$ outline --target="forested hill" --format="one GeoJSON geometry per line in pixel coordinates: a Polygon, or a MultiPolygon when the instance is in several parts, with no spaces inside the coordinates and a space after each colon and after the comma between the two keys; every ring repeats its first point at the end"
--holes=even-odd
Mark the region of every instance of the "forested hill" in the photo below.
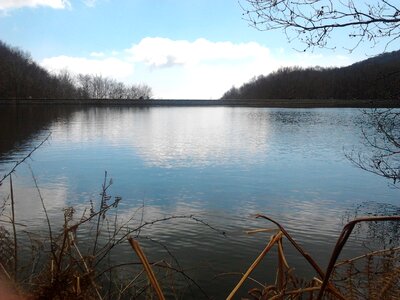
{"type": "Polygon", "coordinates": [[[400,96],[400,50],[389,53],[385,53],[375,57],[367,59],[349,66],[340,68],[327,68],[315,67],[311,68],[289,67],[282,68],[266,76],[261,75],[244,84],[238,88],[233,87],[222,96],[222,99],[390,99],[399,100],[400,96]]]}
{"type": "Polygon", "coordinates": [[[17,48],[12,47],[0,41],[0,98],[4,99],[27,98],[72,98],[79,97],[79,91],[71,82],[65,81],[59,76],[52,75],[32,60],[29,54],[17,48]]]}
{"type": "Polygon", "coordinates": [[[151,88],[144,84],[138,84],[126,85],[113,79],[95,75],[71,74],[66,71],[53,75],[33,61],[29,53],[23,51],[18,48],[12,47],[0,41],[0,99],[147,99],[151,98],[152,92],[151,88]]]}

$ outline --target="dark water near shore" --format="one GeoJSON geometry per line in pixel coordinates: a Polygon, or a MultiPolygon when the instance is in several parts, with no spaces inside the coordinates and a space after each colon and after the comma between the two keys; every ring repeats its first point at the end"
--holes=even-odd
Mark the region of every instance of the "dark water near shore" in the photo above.
{"type": "MultiPolygon", "coordinates": [[[[391,188],[386,180],[354,167],[344,155],[355,149],[370,151],[362,146],[363,139],[360,126],[363,122],[363,115],[359,109],[280,109],[232,107],[155,107],[149,108],[36,106],[19,108],[4,106],[0,108],[0,177],[8,171],[50,132],[52,137],[27,160],[38,181],[51,217],[56,220],[63,208],[70,205],[87,206],[90,200],[98,199],[105,169],[114,180],[109,194],[122,197],[120,213],[128,219],[136,209],[144,206],[144,220],[152,220],[172,215],[193,215],[211,225],[217,231],[192,220],[176,220],[147,227],[142,234],[167,245],[183,267],[196,279],[203,288],[218,299],[226,296],[238,280],[238,275],[214,276],[226,272],[244,272],[261,250],[270,237],[266,234],[246,235],[244,230],[273,227],[264,221],[251,217],[259,212],[279,220],[322,266],[326,265],[345,218],[358,204],[371,201],[398,205],[399,191],[391,188]]],[[[32,229],[45,230],[43,214],[28,165],[23,163],[15,172],[14,181],[18,220],[32,229]]],[[[314,276],[304,262],[288,248],[288,261],[303,276],[314,276]]],[[[271,265],[274,260],[267,258],[253,276],[263,282],[274,278],[271,265]]],[[[344,255],[364,252],[361,239],[352,239],[346,248],[344,255]]],[[[146,250],[150,257],[163,257],[165,250],[150,243],[146,250]]],[[[7,185],[0,186],[0,198],[6,198],[9,193],[7,185]]]]}

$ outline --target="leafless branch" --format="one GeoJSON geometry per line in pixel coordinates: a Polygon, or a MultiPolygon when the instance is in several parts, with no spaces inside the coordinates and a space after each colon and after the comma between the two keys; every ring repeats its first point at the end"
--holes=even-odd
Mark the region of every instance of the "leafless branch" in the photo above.
{"type": "Polygon", "coordinates": [[[31,157],[34,152],[38,149],[50,138],[51,134],[51,131],[45,138],[44,140],[43,140],[28,153],[24,158],[17,162],[9,172],[5,174],[1,180],[0,181],[0,185],[1,185],[3,181],[13,173],[14,173],[17,167],[31,157]]]}
{"type": "Polygon", "coordinates": [[[323,0],[299,0],[295,1],[283,0],[246,0],[247,5],[241,4],[243,11],[243,18],[254,28],[267,31],[279,29],[284,31],[287,36],[294,37],[305,44],[307,49],[317,47],[325,48],[329,47],[329,39],[334,32],[342,30],[347,28],[351,30],[345,32],[349,38],[357,40],[354,47],[349,49],[351,51],[364,41],[374,45],[385,39],[387,44],[400,37],[400,12],[399,8],[394,1],[384,0],[372,1],[363,1],[345,0],[341,1],[323,0]]]}

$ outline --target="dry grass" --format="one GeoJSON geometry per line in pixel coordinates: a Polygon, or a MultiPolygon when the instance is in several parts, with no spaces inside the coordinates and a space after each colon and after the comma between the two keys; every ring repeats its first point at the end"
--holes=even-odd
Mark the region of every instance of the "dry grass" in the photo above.
{"type": "Polygon", "coordinates": [[[265,248],[245,273],[226,299],[233,299],[237,294],[242,284],[254,270],[265,255],[271,250],[273,246],[277,248],[277,256],[278,264],[275,282],[248,291],[248,296],[252,299],[344,299],[352,300],[361,299],[382,300],[386,299],[391,300],[398,299],[400,292],[400,247],[396,247],[374,251],[343,261],[337,262],[338,257],[347,241],[355,226],[360,223],[396,221],[400,221],[400,216],[367,217],[355,219],[345,225],[332,253],[329,265],[324,273],[317,263],[290,235],[277,221],[265,216],[259,215],[256,217],[268,220],[277,225],[279,232],[271,236],[270,241],[265,248]],[[298,278],[288,264],[283,249],[283,241],[285,237],[299,253],[313,268],[316,274],[312,280],[307,282],[298,278]]]}
{"type": "MultiPolygon", "coordinates": [[[[140,237],[141,230],[154,224],[180,219],[190,220],[214,230],[210,225],[191,215],[174,215],[147,221],[143,218],[143,206],[135,212],[128,219],[120,220],[118,210],[121,197],[110,197],[108,190],[112,183],[106,171],[98,204],[91,202],[90,209],[85,209],[79,217],[73,206],[65,209],[61,228],[53,225],[46,210],[46,201],[42,196],[37,180],[32,171],[32,176],[44,214],[47,234],[35,234],[16,221],[13,211],[15,199],[11,194],[0,209],[0,244],[0,274],[3,278],[2,282],[8,282],[13,288],[13,295],[29,291],[28,299],[121,299],[152,298],[153,290],[157,298],[164,299],[157,276],[162,280],[169,295],[174,295],[175,280],[184,280],[189,284],[196,287],[208,298],[204,290],[182,269],[177,260],[165,245],[161,245],[169,255],[158,262],[149,262],[137,240],[130,236],[140,237]],[[21,247],[30,243],[30,254],[21,247]],[[16,226],[23,226],[24,230],[17,230],[16,226]],[[129,250],[129,241],[135,252],[129,250]],[[7,213],[8,208],[12,213],[7,213]]],[[[12,181],[10,172],[10,187],[13,191],[12,181]]]]}

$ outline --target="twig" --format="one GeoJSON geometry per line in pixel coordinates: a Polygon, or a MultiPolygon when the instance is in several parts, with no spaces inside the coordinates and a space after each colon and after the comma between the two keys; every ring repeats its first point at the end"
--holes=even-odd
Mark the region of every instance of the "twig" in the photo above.
{"type": "Polygon", "coordinates": [[[11,276],[10,275],[7,271],[6,269],[0,261],[0,267],[6,276],[7,276],[9,280],[11,280],[11,276]]]}
{"type": "Polygon", "coordinates": [[[203,294],[207,299],[211,299],[210,298],[209,296],[202,287],[193,279],[184,272],[183,269],[178,260],[172,253],[167,246],[163,243],[159,241],[157,241],[147,236],[144,238],[147,239],[159,245],[165,249],[169,256],[173,259],[176,264],[178,268],[175,268],[171,265],[166,262],[163,263],[167,264],[168,268],[176,272],[181,274],[185,279],[186,280],[189,287],[190,289],[190,285],[189,281],[193,283],[203,294]]]}
{"type": "MultiPolygon", "coordinates": [[[[22,223],[15,222],[15,225],[23,227],[29,227],[25,224],[22,224],[22,223]]],[[[12,222],[11,218],[10,221],[4,220],[0,220],[0,223],[4,223],[11,224],[12,222]]]]}
{"type": "MultiPolygon", "coordinates": [[[[216,275],[214,278],[230,275],[237,275],[244,276],[245,273],[241,272],[224,272],[226,273],[221,273],[216,275]]],[[[247,279],[254,282],[255,283],[259,285],[264,289],[266,288],[266,285],[253,278],[249,276],[248,275],[247,279]]]]}
{"type": "Polygon", "coordinates": [[[190,218],[202,224],[219,233],[225,236],[226,236],[226,232],[224,231],[219,230],[203,220],[196,217],[192,215],[191,214],[190,218]]]}
{"type": "MultiPolygon", "coordinates": [[[[71,233],[69,234],[71,235],[70,237],[73,245],[75,249],[78,254],[78,255],[82,261],[86,271],[89,275],[90,271],[90,270],[85,260],[76,244],[74,239],[71,233]]],[[[102,300],[102,297],[96,286],[96,285],[92,278],[90,278],[90,281],[93,287],[94,288],[99,299],[102,300]]]]}
{"type": "Polygon", "coordinates": [[[14,196],[12,180],[12,176],[10,173],[10,186],[11,202],[12,222],[13,233],[14,243],[14,278],[17,282],[17,274],[18,258],[17,254],[18,254],[16,226],[15,225],[15,207],[14,196]]]}
{"type": "Polygon", "coordinates": [[[13,173],[19,165],[25,161],[39,148],[50,138],[51,134],[51,131],[44,140],[30,151],[23,159],[17,162],[11,170],[6,174],[3,177],[0,181],[0,186],[1,186],[3,181],[13,173]]]}
{"type": "Polygon", "coordinates": [[[96,250],[99,234],[100,236],[100,227],[101,217],[105,215],[104,214],[107,208],[106,199],[107,195],[106,192],[109,187],[110,187],[111,183],[111,181],[107,186],[107,171],[105,171],[104,180],[102,187],[101,200],[100,206],[97,223],[96,230],[95,240],[94,243],[92,255],[95,256],[96,252],[96,250]]]}
{"type": "Polygon", "coordinates": [[[32,175],[35,185],[37,191],[42,205],[43,211],[44,211],[47,224],[49,233],[50,243],[51,252],[54,260],[57,264],[58,266],[58,260],[56,255],[56,251],[54,246],[54,242],[51,225],[49,217],[47,211],[44,201],[43,197],[42,197],[40,189],[38,185],[37,180],[30,165],[28,165],[32,175]]]}
{"type": "Polygon", "coordinates": [[[121,290],[123,291],[120,291],[120,295],[122,296],[122,295],[136,280],[144,273],[144,269],[140,271],[139,274],[138,274],[125,286],[126,287],[121,290]]]}

